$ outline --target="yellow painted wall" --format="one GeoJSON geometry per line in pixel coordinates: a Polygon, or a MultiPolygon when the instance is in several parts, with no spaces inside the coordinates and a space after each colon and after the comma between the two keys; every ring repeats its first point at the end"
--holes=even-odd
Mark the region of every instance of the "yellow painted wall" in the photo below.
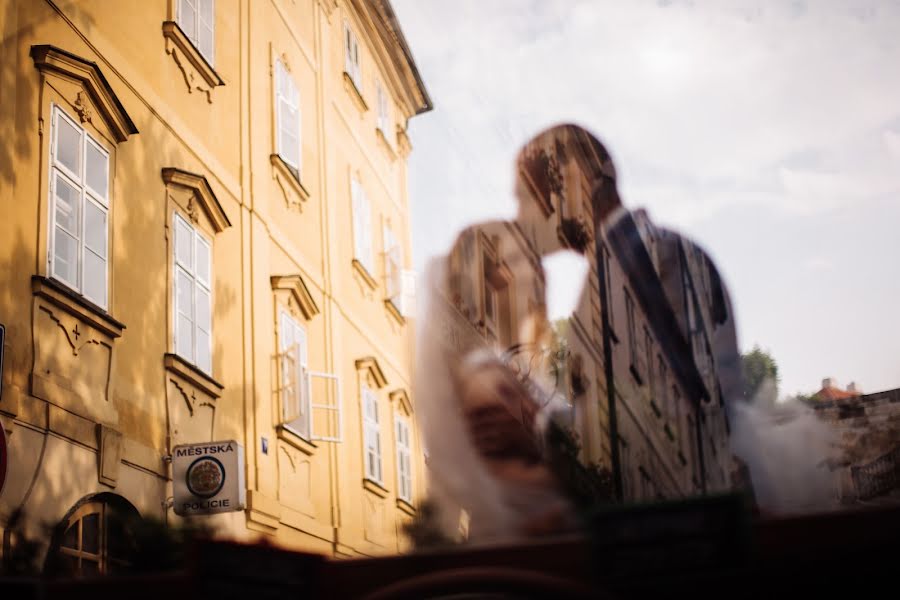
{"type": "Polygon", "coordinates": [[[247,540],[262,535],[286,546],[344,556],[397,552],[405,543],[398,529],[425,491],[425,470],[413,414],[413,505],[398,501],[394,417],[410,412],[412,324],[387,309],[381,223],[388,218],[410,261],[405,126],[422,96],[397,69],[401,48],[386,44],[376,31],[379,3],[326,0],[216,0],[214,73],[224,85],[209,86],[189,58],[163,34],[164,22],[175,19],[175,0],[3,1],[0,5],[0,132],[4,141],[0,148],[0,320],[7,328],[0,419],[10,439],[10,474],[0,500],[0,524],[23,503],[33,521],[58,522],[78,500],[110,490],[132,502],[142,514],[163,517],[172,489],[166,456],[173,444],[236,438],[245,447],[248,510],[209,518],[225,535],[247,540]],[[110,151],[109,301],[106,310],[92,309],[48,282],[50,106],[56,105],[77,121],[82,107],[90,117],[81,124],[110,151]],[[277,318],[281,309],[293,310],[308,333],[310,369],[336,374],[342,391],[343,442],[306,441],[282,428],[277,318]],[[165,356],[174,352],[173,213],[189,217],[212,243],[212,371],[209,379],[165,356]],[[70,71],[39,70],[29,53],[33,45],[49,44],[95,65],[138,131],[119,142],[99,102],[70,71]],[[276,165],[274,60],[286,62],[300,94],[302,147],[300,183],[276,165]],[[360,381],[370,375],[377,369],[383,485],[364,483],[360,381]],[[356,172],[371,202],[375,271],[367,279],[354,267],[350,175],[356,172]],[[344,76],[344,22],[359,38],[363,84],[358,96],[344,76]],[[317,311],[307,319],[289,289],[272,289],[275,276],[300,276],[317,311]],[[392,121],[386,136],[376,133],[376,77],[388,92],[392,121]],[[166,167],[200,176],[191,180],[202,192],[163,180],[166,167]],[[103,330],[107,317],[125,326],[117,336],[103,330]]]}

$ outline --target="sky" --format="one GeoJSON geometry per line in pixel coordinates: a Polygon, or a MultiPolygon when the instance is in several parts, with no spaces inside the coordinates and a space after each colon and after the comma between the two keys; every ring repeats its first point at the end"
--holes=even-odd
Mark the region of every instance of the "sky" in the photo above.
{"type": "Polygon", "coordinates": [[[598,136],[614,156],[622,199],[628,208],[645,207],[656,224],[679,230],[701,244],[717,262],[735,301],[740,345],[745,351],[757,345],[771,353],[779,365],[782,395],[816,391],[824,377],[835,377],[841,386],[856,381],[866,393],[900,387],[900,83],[900,1],[754,1],[393,0],[394,8],[435,106],[432,112],[411,119],[410,197],[414,262],[421,269],[429,256],[446,253],[459,229],[484,219],[513,217],[512,163],[519,147],[545,127],[564,121],[578,123],[598,136]]]}

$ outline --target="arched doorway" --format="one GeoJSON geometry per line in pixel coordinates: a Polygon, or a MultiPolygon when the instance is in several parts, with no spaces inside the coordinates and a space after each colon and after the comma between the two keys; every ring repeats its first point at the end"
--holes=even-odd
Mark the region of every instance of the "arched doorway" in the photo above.
{"type": "Polygon", "coordinates": [[[90,576],[114,573],[127,569],[131,553],[132,539],[129,523],[140,516],[136,508],[121,496],[111,493],[101,493],[84,498],[74,506],[56,528],[44,569],[51,575],[68,576],[90,576]]]}

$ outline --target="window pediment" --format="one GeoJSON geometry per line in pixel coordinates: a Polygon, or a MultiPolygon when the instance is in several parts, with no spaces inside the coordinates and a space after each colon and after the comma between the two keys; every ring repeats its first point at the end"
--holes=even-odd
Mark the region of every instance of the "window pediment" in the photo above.
{"type": "Polygon", "coordinates": [[[392,391],[389,395],[391,402],[395,404],[402,413],[409,417],[412,416],[413,412],[411,401],[407,393],[404,389],[400,388],[392,391]]]}
{"type": "MultiPolygon", "coordinates": [[[[36,45],[31,47],[30,53],[37,69],[44,73],[50,73],[73,80],[81,86],[109,129],[116,141],[120,143],[126,141],[130,135],[137,134],[138,130],[96,63],[51,45],[36,45]]],[[[84,104],[84,100],[80,94],[74,106],[83,105],[78,112],[82,122],[91,120],[90,110],[84,104]]]]}
{"type": "Polygon", "coordinates": [[[270,279],[273,290],[285,290],[289,292],[307,320],[311,319],[320,312],[318,307],[315,302],[314,299],[301,275],[295,273],[294,275],[272,276],[270,279]]]}
{"type": "Polygon", "coordinates": [[[357,370],[361,372],[364,376],[369,378],[372,383],[378,388],[382,388],[387,384],[387,380],[375,357],[369,356],[356,360],[355,363],[357,370]]]}
{"type": "MultiPolygon", "coordinates": [[[[193,193],[193,198],[199,205],[208,219],[215,232],[220,233],[232,225],[208,182],[204,176],[192,173],[172,167],[162,169],[162,178],[166,184],[188,189],[193,193]]],[[[191,214],[192,219],[196,220],[195,215],[191,214]]]]}

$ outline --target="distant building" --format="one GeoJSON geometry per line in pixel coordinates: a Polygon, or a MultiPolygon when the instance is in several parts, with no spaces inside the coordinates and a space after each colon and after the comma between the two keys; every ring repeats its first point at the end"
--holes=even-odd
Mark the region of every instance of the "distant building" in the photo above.
{"type": "Polygon", "coordinates": [[[844,505],[900,504],[900,388],[871,394],[861,394],[850,389],[841,391],[834,384],[833,380],[825,379],[821,390],[808,401],[818,416],[832,427],[835,434],[832,456],[826,457],[834,475],[836,497],[844,505]]]}

